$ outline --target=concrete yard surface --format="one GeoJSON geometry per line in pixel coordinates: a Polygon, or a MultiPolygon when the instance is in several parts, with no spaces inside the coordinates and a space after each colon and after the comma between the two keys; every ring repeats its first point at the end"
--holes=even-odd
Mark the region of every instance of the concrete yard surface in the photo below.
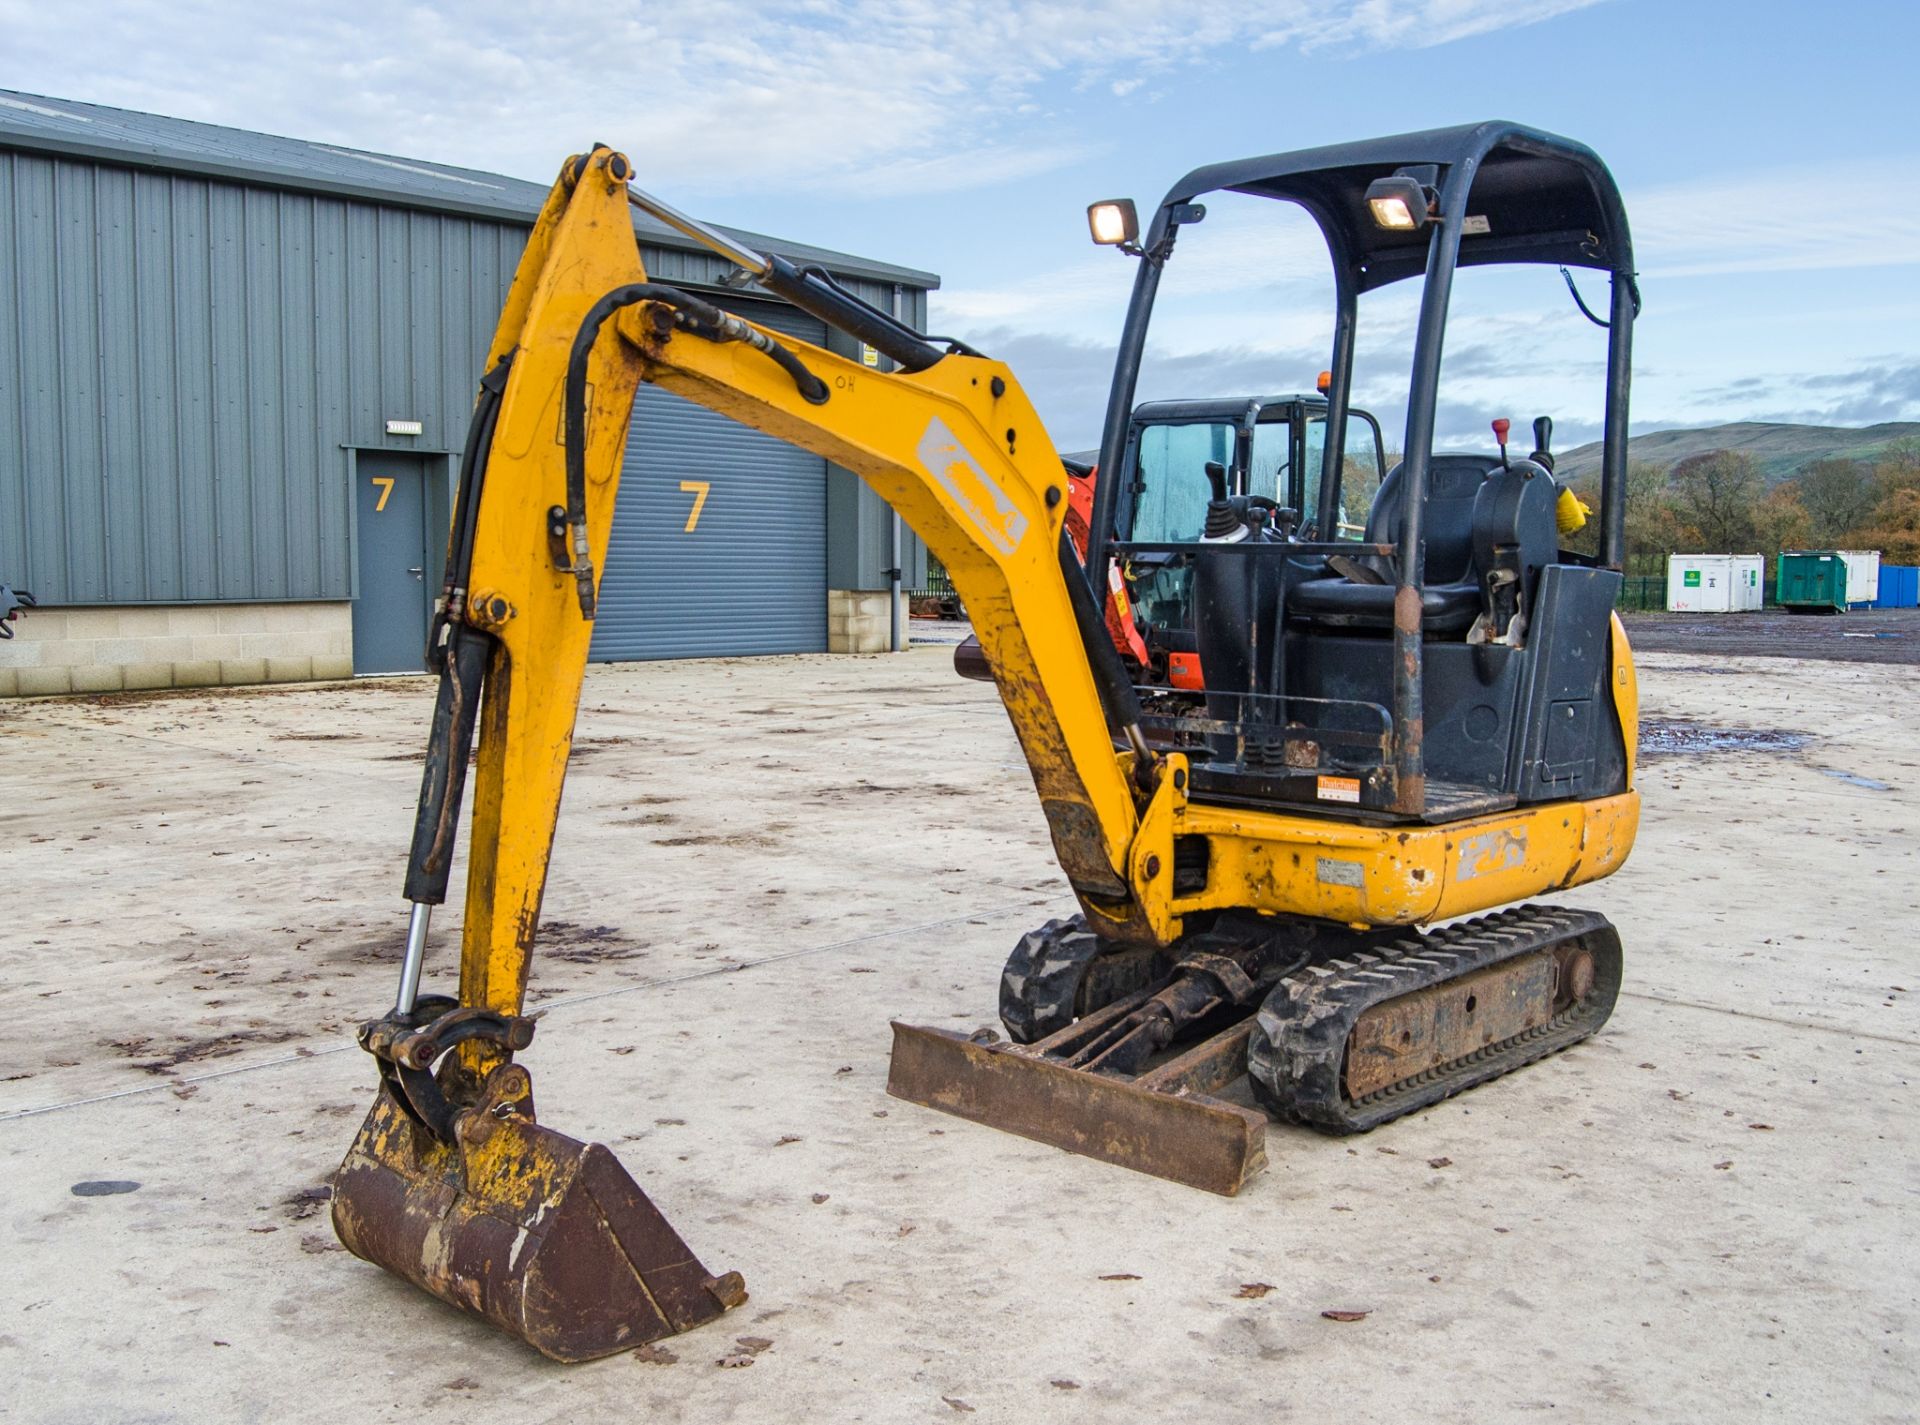
{"type": "MultiPolygon", "coordinates": [[[[390,1002],[404,921],[400,887],[432,686],[418,677],[306,688],[22,702],[0,707],[0,1011],[0,1419],[37,1422],[659,1421],[1908,1421],[1920,1411],[1920,1175],[1914,1152],[1920,1045],[1920,673],[1915,667],[1674,653],[1642,659],[1644,709],[1669,735],[1649,741],[1640,842],[1620,875],[1565,897],[1613,916],[1627,946],[1627,991],[1600,1037],[1508,1078],[1352,1141],[1271,1126],[1268,1171],[1232,1201],[1131,1174],[887,1098],[889,1019],[966,1027],[992,1022],[999,968],[1019,932],[1071,909],[1021,757],[991,688],[955,679],[945,646],[903,655],[599,666],[590,670],[532,982],[542,1021],[527,1063],[544,1123],[610,1144],[711,1269],[743,1271],[752,1299],[657,1354],[562,1368],[339,1250],[319,1194],[370,1101],[375,1075],[351,1028],[390,1002]],[[81,1197],[77,1183],[139,1185],[81,1197]]],[[[428,986],[450,986],[458,916],[438,923],[428,986]]]]}

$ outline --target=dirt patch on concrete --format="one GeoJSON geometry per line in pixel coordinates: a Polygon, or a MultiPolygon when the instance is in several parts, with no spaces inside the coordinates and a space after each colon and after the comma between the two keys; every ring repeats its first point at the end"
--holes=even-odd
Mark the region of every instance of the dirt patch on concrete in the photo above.
{"type": "Polygon", "coordinates": [[[276,1045],[297,1037],[299,1031],[292,1029],[254,1028],[201,1038],[176,1038],[166,1041],[144,1036],[102,1041],[102,1046],[134,1061],[134,1066],[152,1074],[165,1074],[184,1065],[231,1056],[253,1045],[276,1045]]]}
{"type": "Polygon", "coordinates": [[[536,955],[542,958],[576,964],[593,964],[634,958],[645,953],[645,949],[616,927],[604,925],[589,926],[563,920],[544,920],[538,929],[536,955]]]}
{"type": "Polygon", "coordinates": [[[670,847],[704,847],[708,846],[767,849],[779,844],[777,838],[753,831],[727,834],[693,834],[655,839],[652,844],[670,847]]]}
{"type": "Polygon", "coordinates": [[[930,796],[947,797],[960,797],[976,795],[979,789],[950,783],[927,783],[915,785],[890,785],[861,780],[847,786],[846,791],[858,794],[909,795],[917,798],[930,796]]]}

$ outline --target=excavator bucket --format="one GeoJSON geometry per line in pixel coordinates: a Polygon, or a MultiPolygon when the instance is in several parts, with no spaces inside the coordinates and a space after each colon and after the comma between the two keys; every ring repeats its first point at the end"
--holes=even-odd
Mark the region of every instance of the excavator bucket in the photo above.
{"type": "Polygon", "coordinates": [[[740,1274],[711,1275],[606,1147],[573,1139],[533,1122],[528,1073],[511,1063],[492,1072],[476,1108],[459,1114],[450,1142],[440,1142],[383,1088],[333,1181],[333,1223],[347,1249],[563,1362],[583,1362],[702,1325],[747,1299],[740,1274]]]}

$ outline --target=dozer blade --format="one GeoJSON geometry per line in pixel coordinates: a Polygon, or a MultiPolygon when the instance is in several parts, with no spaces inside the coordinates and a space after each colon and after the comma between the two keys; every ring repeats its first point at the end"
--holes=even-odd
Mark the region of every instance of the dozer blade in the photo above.
{"type": "Polygon", "coordinates": [[[1149,1086],[1149,1079],[1172,1082],[1164,1073],[1131,1080],[1066,1066],[1023,1046],[982,1042],[950,1031],[895,1023],[888,1087],[891,1095],[1078,1154],[1232,1197],[1265,1166],[1265,1113],[1191,1093],[1166,1091],[1149,1086]]]}
{"type": "Polygon", "coordinates": [[[592,1359],[699,1326],[747,1298],[740,1275],[712,1276],[605,1146],[580,1142],[533,1122],[527,1071],[507,1064],[490,1075],[479,1108],[459,1115],[451,1143],[441,1143],[382,1090],[333,1181],[333,1223],[346,1248],[565,1363],[592,1359]]]}

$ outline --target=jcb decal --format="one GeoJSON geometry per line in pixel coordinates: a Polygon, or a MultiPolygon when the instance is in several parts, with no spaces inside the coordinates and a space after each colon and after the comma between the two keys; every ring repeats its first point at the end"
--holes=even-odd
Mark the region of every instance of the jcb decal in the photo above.
{"type": "Polygon", "coordinates": [[[1524,827],[1516,829],[1496,829],[1461,839],[1458,862],[1455,880],[1464,881],[1483,875],[1520,867],[1525,864],[1527,852],[1527,831],[1524,827]]]}
{"type": "Polygon", "coordinates": [[[930,421],[916,451],[923,466],[994,549],[1005,555],[1014,552],[1029,525],[1028,518],[944,422],[936,417],[930,421]]]}

